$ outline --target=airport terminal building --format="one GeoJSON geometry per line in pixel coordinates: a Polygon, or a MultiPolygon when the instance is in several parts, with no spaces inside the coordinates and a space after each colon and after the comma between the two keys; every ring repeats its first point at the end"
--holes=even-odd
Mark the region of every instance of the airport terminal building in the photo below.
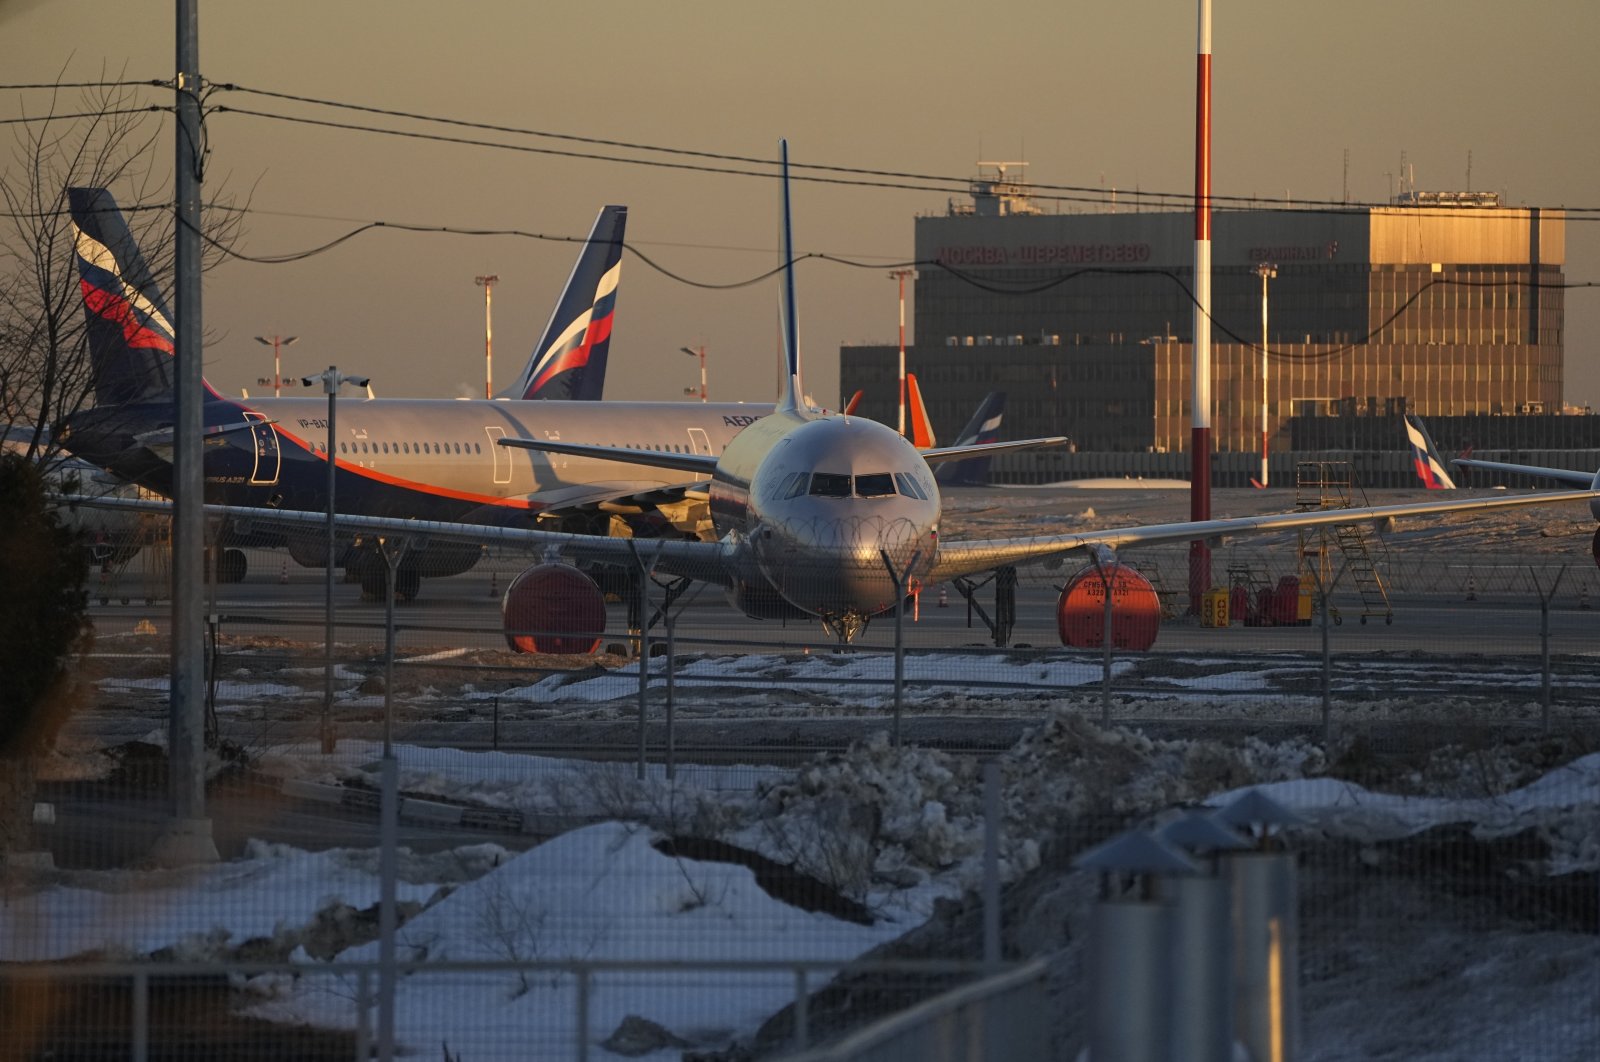
{"type": "MultiPolygon", "coordinates": [[[[1494,194],[1420,192],[1385,207],[1217,210],[1213,224],[1213,435],[1218,453],[1260,454],[1263,271],[1267,271],[1267,404],[1272,450],[1289,450],[1292,418],[1557,413],[1562,409],[1564,216],[1558,211],[1502,207],[1494,194]]],[[[1045,214],[1033,209],[1026,187],[1003,176],[973,184],[972,202],[915,221],[915,256],[922,265],[914,282],[914,346],[907,349],[907,368],[916,374],[940,439],[950,439],[986,391],[1007,392],[1006,436],[1068,434],[1079,451],[1176,455],[1189,447],[1193,319],[1193,214],[1175,210],[1045,214]]],[[[861,413],[894,424],[898,351],[893,346],[854,346],[841,349],[841,391],[865,390],[861,413]]],[[[1021,455],[996,468],[1003,478],[1031,467],[1041,455],[1021,455]]]]}

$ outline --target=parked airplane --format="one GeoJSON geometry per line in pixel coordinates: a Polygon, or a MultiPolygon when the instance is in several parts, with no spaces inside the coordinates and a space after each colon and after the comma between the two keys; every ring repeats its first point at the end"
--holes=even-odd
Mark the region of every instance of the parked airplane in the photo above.
{"type": "MultiPolygon", "coordinates": [[[[811,616],[844,641],[901,601],[912,580],[929,583],[1026,563],[1059,564],[1068,553],[1091,551],[1113,581],[1113,610],[1121,606],[1125,569],[1110,554],[1124,547],[1392,519],[1404,516],[1583,500],[1600,504],[1600,492],[1586,491],[1443,501],[1141,526],[1045,536],[945,543],[940,537],[941,499],[930,466],[945,461],[1067,441],[1061,437],[919,451],[895,430],[867,419],[815,411],[802,406],[786,145],[783,149],[783,380],[778,407],[734,436],[719,454],[576,443],[527,435],[494,440],[499,447],[536,449],[577,460],[610,460],[625,466],[646,465],[707,478],[715,541],[661,540],[645,543],[504,526],[470,526],[457,522],[360,516],[341,518],[342,525],[392,541],[505,541],[543,550],[546,560],[514,581],[502,605],[508,640],[523,646],[528,632],[602,631],[606,619],[599,591],[572,563],[627,563],[663,575],[699,580],[724,588],[733,604],[752,617],[811,616]]],[[[260,509],[207,506],[214,514],[260,517],[260,509]]],[[[316,514],[282,514],[312,524],[316,514]]]]}
{"type": "MultiPolygon", "coordinates": [[[[609,206],[601,212],[541,342],[507,400],[348,399],[338,406],[338,437],[330,440],[325,398],[231,399],[206,386],[203,412],[207,501],[261,510],[246,524],[253,535],[278,535],[299,564],[321,567],[326,557],[326,541],[293,521],[269,520],[273,512],[327,510],[327,459],[335,461],[337,506],[351,515],[418,517],[458,523],[643,534],[694,533],[704,525],[704,482],[648,465],[518,453],[495,445],[502,438],[613,440],[649,452],[719,453],[737,432],[772,408],[732,403],[617,403],[547,400],[553,395],[579,399],[599,398],[614,313],[625,208],[609,206]]],[[[172,316],[112,196],[104,189],[78,188],[69,190],[95,383],[96,406],[69,417],[58,437],[73,454],[167,497],[172,492],[172,316]]],[[[422,575],[453,575],[472,566],[482,553],[479,545],[440,540],[410,554],[400,576],[402,597],[414,595],[422,575]]],[[[350,555],[368,591],[382,588],[385,569],[370,550],[350,555]]],[[[243,578],[244,554],[234,549],[224,558],[225,577],[243,578]]]]}
{"type": "MultiPolygon", "coordinates": [[[[998,442],[1006,397],[1004,392],[988,392],[957,437],[956,446],[998,442]]],[[[986,455],[963,460],[941,463],[934,471],[935,481],[942,486],[976,487],[989,485],[991,458],[986,455]]],[[[908,372],[906,376],[908,396],[908,423],[913,444],[920,450],[932,449],[938,444],[915,374],[908,372]]]]}

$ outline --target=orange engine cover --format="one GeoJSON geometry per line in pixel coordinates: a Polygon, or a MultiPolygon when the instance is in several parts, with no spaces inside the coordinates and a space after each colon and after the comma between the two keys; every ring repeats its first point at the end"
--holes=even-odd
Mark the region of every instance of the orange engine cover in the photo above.
{"type": "Polygon", "coordinates": [[[1058,630],[1063,645],[1081,648],[1102,648],[1105,626],[1105,586],[1110,583],[1112,602],[1111,631],[1113,648],[1143,651],[1150,648],[1156,639],[1160,620],[1160,600],[1150,582],[1133,569],[1119,562],[1104,566],[1104,575],[1092,565],[1077,572],[1066,585],[1057,604],[1058,630]]]}
{"type": "Polygon", "coordinates": [[[593,652],[599,645],[606,622],[605,598],[594,581],[582,571],[564,564],[548,563],[529,568],[516,577],[507,588],[502,601],[503,629],[507,643],[513,650],[524,653],[583,654],[593,652]]]}

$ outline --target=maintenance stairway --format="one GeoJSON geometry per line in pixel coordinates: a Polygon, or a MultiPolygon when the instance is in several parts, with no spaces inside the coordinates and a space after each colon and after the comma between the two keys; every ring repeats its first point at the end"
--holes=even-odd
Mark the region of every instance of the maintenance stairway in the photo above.
{"type": "MultiPolygon", "coordinates": [[[[1334,578],[1330,556],[1330,538],[1345,559],[1344,571],[1351,577],[1362,604],[1360,623],[1365,624],[1368,618],[1381,616],[1386,624],[1392,623],[1393,613],[1381,572],[1368,541],[1368,535],[1360,524],[1347,524],[1329,528],[1308,529],[1299,533],[1299,557],[1303,579],[1330,597],[1334,578]]],[[[1355,482],[1353,469],[1349,461],[1302,461],[1296,465],[1296,508],[1303,511],[1350,507],[1361,488],[1355,482]]],[[[1337,608],[1330,606],[1329,614],[1336,624],[1342,622],[1337,608]]],[[[1359,504],[1368,504],[1363,492],[1359,504]]]]}

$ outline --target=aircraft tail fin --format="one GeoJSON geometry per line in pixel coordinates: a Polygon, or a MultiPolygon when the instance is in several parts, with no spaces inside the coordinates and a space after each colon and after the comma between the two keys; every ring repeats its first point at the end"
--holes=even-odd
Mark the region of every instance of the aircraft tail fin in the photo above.
{"type": "Polygon", "coordinates": [[[906,377],[907,401],[907,425],[913,445],[919,449],[928,449],[938,445],[915,374],[907,372],[906,377]]]}
{"type": "Polygon", "coordinates": [[[1420,418],[1407,413],[1404,417],[1405,430],[1412,452],[1415,471],[1425,487],[1429,489],[1455,489],[1456,485],[1431,438],[1427,432],[1420,418]]]}
{"type": "Polygon", "coordinates": [[[612,332],[628,207],[610,204],[602,208],[576,262],[544,332],[516,384],[502,396],[520,399],[598,400],[602,397],[610,339],[612,332]]]}
{"type": "Polygon", "coordinates": [[[76,261],[87,323],[88,343],[96,404],[108,406],[174,395],[175,320],[113,196],[104,188],[69,188],[68,195],[74,231],[76,261]]]}
{"type": "Polygon", "coordinates": [[[797,330],[797,314],[794,275],[794,255],[792,235],[792,220],[787,139],[780,140],[781,174],[781,254],[783,265],[782,276],[783,280],[780,315],[784,363],[784,374],[777,405],[778,411],[793,412],[800,409],[804,392],[801,384],[797,330]]]}
{"type": "MultiPolygon", "coordinates": [[[[1000,430],[1006,398],[1006,393],[996,391],[987,394],[955,442],[956,446],[990,444],[1000,442],[1000,430]]],[[[977,457],[968,459],[940,464],[935,469],[935,480],[942,486],[984,486],[990,482],[991,457],[977,457]]]]}

